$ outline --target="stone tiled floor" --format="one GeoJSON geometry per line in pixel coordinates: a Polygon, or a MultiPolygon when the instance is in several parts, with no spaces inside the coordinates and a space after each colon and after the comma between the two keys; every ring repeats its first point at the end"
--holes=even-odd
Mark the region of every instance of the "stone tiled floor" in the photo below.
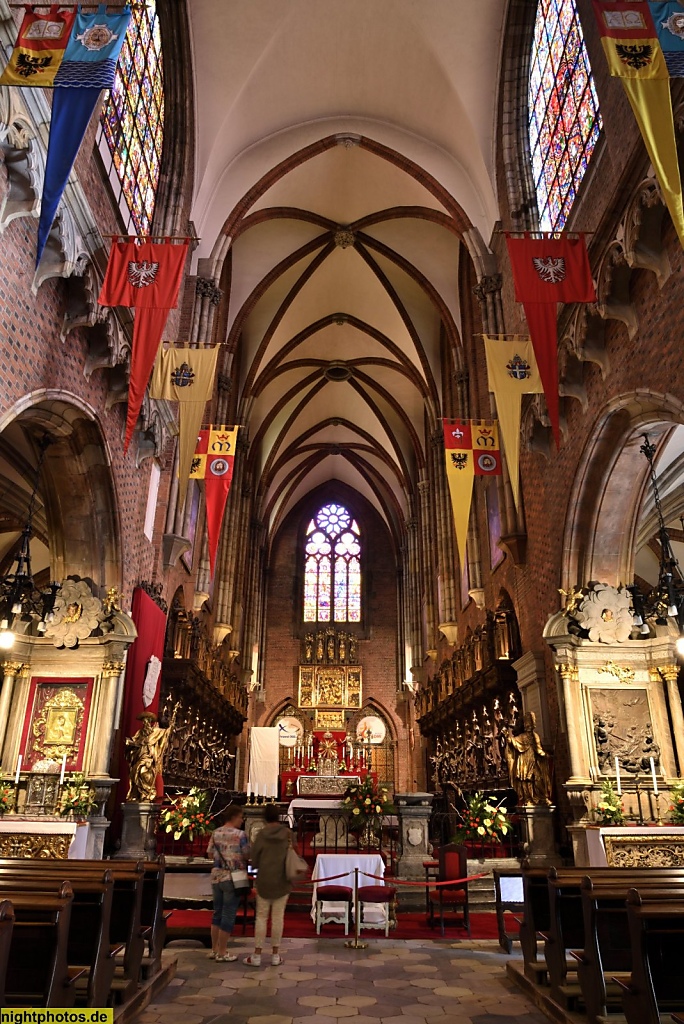
{"type": "MultiPolygon", "coordinates": [[[[177,977],[138,1018],[139,1024],[340,1024],[349,1017],[349,1024],[545,1024],[546,1020],[506,979],[504,966],[507,959],[494,944],[373,939],[365,951],[346,950],[343,940],[285,939],[281,952],[285,960],[280,967],[270,967],[270,957],[264,957],[266,965],[257,969],[238,963],[217,964],[207,958],[205,949],[171,946],[164,955],[178,958],[177,977]]],[[[251,951],[249,940],[238,940],[232,950],[242,956],[251,951]]]]}

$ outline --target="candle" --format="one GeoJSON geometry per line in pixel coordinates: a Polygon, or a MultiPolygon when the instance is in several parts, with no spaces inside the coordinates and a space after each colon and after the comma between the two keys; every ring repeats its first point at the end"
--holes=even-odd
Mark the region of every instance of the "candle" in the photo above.
{"type": "Polygon", "coordinates": [[[616,781],[618,795],[622,795],[621,782],[619,763],[618,757],[616,755],[615,759],[616,781]]]}
{"type": "Polygon", "coordinates": [[[66,765],[66,754],[64,754],[62,761],[60,777],[60,783],[59,781],[60,786],[63,785],[64,781],[66,765]]]}
{"type": "Polygon", "coordinates": [[[653,785],[653,789],[654,795],[658,796],[658,790],[654,758],[650,756],[650,763],[653,785]]]}
{"type": "Polygon", "coordinates": [[[21,769],[22,761],[22,755],[19,755],[18,758],[16,770],[15,778],[14,782],[15,786],[18,786],[20,778],[21,769]]]}

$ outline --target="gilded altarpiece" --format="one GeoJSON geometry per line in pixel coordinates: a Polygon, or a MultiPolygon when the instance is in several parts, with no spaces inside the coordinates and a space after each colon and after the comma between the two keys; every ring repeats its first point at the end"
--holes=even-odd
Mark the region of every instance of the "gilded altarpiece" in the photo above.
{"type": "Polygon", "coordinates": [[[299,708],[339,708],[360,709],[362,700],[362,671],[361,666],[335,665],[299,666],[298,702],[299,708]]]}
{"type": "Polygon", "coordinates": [[[27,710],[23,733],[21,749],[24,770],[40,770],[40,762],[60,762],[66,757],[65,769],[69,772],[80,771],[83,765],[84,748],[94,679],[74,679],[32,677],[27,710]]]}

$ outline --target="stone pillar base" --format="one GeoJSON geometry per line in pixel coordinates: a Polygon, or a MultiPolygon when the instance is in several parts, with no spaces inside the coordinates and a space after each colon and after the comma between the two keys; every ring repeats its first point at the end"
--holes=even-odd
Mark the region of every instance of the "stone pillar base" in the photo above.
{"type": "Polygon", "coordinates": [[[123,816],[123,822],[121,842],[119,850],[114,854],[114,859],[153,859],[156,855],[156,832],[161,809],[160,804],[145,802],[126,802],[121,805],[123,816]]]}
{"type": "Polygon", "coordinates": [[[547,805],[538,805],[534,806],[517,806],[516,811],[520,818],[523,835],[523,846],[526,858],[532,867],[546,867],[557,866],[561,864],[561,859],[557,851],[553,820],[554,807],[547,805]]]}
{"type": "Polygon", "coordinates": [[[428,851],[429,837],[428,828],[433,797],[432,793],[415,793],[411,794],[395,794],[394,802],[397,808],[400,824],[400,855],[397,866],[397,875],[403,878],[424,880],[425,875],[423,862],[430,857],[428,851]]]}

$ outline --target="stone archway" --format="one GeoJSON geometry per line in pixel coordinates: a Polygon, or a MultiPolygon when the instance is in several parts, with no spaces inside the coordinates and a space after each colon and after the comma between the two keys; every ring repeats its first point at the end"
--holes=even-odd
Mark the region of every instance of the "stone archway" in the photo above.
{"type": "MultiPolygon", "coordinates": [[[[122,587],[122,566],[120,546],[120,523],[109,455],[100,426],[93,410],[75,396],[60,392],[45,391],[25,397],[0,420],[0,469],[6,485],[0,498],[0,518],[4,518],[5,504],[12,507],[12,522],[25,521],[30,495],[35,482],[41,439],[47,435],[50,441],[43,462],[37,494],[34,535],[43,547],[43,574],[59,581],[72,574],[92,580],[96,588],[122,587]]],[[[12,556],[8,549],[5,561],[12,556]]]]}
{"type": "Polygon", "coordinates": [[[615,586],[631,582],[634,576],[634,562],[639,521],[648,483],[648,465],[640,449],[645,431],[657,446],[666,438],[673,427],[684,422],[684,406],[670,395],[660,395],[650,392],[635,392],[615,398],[605,409],[597,421],[592,436],[581,457],[567,508],[561,581],[564,590],[593,581],[605,582],[615,586]]]}

